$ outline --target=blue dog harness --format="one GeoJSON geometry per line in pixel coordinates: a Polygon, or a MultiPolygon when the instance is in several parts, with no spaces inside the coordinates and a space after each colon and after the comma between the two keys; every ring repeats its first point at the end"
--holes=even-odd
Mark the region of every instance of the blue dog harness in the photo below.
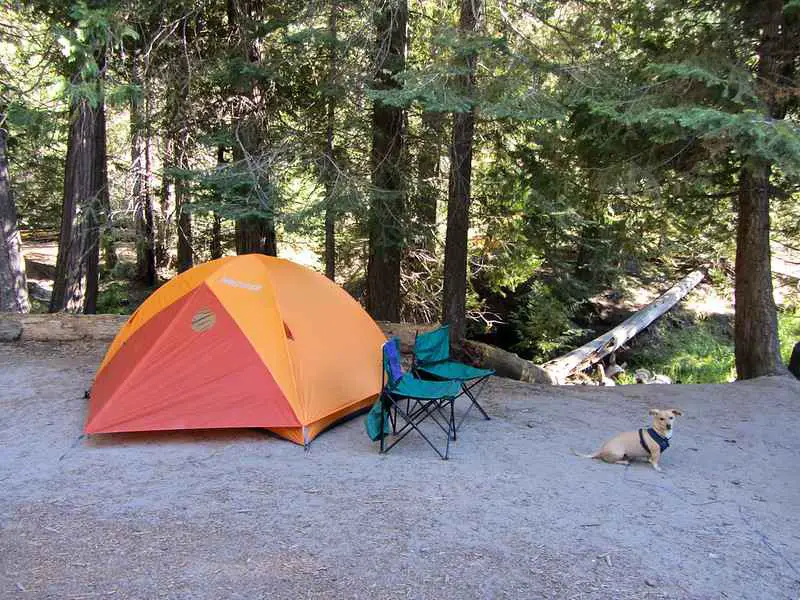
{"type": "MultiPolygon", "coordinates": [[[[658,445],[662,454],[669,446],[669,440],[665,437],[662,436],[652,428],[648,428],[646,431],[658,445]]],[[[639,437],[641,445],[649,455],[650,454],[650,450],[645,442],[643,435],[644,429],[638,429],[639,437]]]]}

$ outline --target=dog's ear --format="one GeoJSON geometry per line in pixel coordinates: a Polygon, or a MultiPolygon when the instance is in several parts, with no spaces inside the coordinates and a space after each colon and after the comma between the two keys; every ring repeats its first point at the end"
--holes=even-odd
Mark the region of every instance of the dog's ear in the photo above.
{"type": "Polygon", "coordinates": [[[653,416],[657,415],[660,411],[657,409],[650,409],[648,412],[649,415],[653,416]]]}
{"type": "Polygon", "coordinates": [[[680,410],[676,409],[672,409],[671,412],[674,416],[682,416],[683,413],[680,410]]]}

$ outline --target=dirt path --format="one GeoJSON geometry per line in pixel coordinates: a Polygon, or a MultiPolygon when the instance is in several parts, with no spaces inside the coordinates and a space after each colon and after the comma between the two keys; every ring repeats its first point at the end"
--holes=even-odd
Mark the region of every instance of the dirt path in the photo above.
{"type": "Polygon", "coordinates": [[[102,436],[76,443],[87,407],[82,395],[101,356],[100,345],[0,345],[0,598],[528,598],[713,598],[796,599],[800,593],[800,479],[797,474],[800,382],[776,379],[722,386],[632,386],[600,389],[534,387],[499,379],[490,383],[485,404],[493,420],[468,419],[447,463],[413,438],[382,458],[365,434],[359,418],[318,437],[309,451],[257,431],[208,432],[102,436]],[[685,410],[659,475],[646,465],[612,466],[571,456],[569,447],[590,451],[611,433],[639,426],[649,406],[677,406],[685,410]]]}

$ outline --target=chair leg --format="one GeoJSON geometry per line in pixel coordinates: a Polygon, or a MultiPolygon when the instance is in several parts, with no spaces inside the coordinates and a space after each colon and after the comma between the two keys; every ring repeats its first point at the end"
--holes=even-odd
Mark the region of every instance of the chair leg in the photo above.
{"type": "Polygon", "coordinates": [[[478,392],[480,392],[488,379],[488,376],[476,381],[470,385],[462,382],[462,392],[469,398],[470,402],[469,406],[458,422],[457,429],[461,426],[468,415],[474,406],[481,413],[485,420],[490,420],[490,418],[486,412],[477,400],[478,395],[472,391],[475,387],[480,386],[478,392]]]}
{"type": "Polygon", "coordinates": [[[398,431],[398,437],[387,446],[380,452],[387,453],[413,430],[420,434],[420,435],[443,460],[448,460],[449,456],[450,435],[450,431],[455,429],[454,422],[454,413],[452,407],[453,401],[451,398],[451,416],[446,430],[447,435],[447,439],[444,452],[432,442],[430,438],[421,430],[418,424],[423,422],[427,418],[432,416],[433,412],[441,410],[440,401],[432,401],[425,403],[418,401],[415,404],[420,405],[410,413],[406,413],[398,404],[396,401],[392,400],[392,404],[394,408],[406,422],[398,431]]]}
{"type": "Polygon", "coordinates": [[[385,428],[386,410],[381,396],[381,415],[380,438],[380,449],[379,453],[383,454],[384,452],[385,428]]]}
{"type": "MultiPolygon", "coordinates": [[[[452,438],[455,442],[457,434],[457,429],[455,425],[455,413],[454,411],[455,399],[450,399],[450,412],[449,429],[452,430],[452,438]]],[[[448,445],[449,443],[450,435],[448,435],[448,445]]]]}

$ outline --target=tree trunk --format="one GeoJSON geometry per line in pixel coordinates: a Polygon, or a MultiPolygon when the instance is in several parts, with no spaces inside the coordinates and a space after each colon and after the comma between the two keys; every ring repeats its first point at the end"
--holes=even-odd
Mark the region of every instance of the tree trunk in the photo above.
{"type": "Polygon", "coordinates": [[[95,124],[95,144],[93,158],[94,162],[93,175],[95,179],[93,187],[94,191],[86,216],[86,294],[84,302],[84,314],[96,314],[99,281],[100,239],[107,220],[110,209],[107,168],[106,118],[104,102],[101,97],[98,107],[94,110],[95,124]]]}
{"type": "MultiPolygon", "coordinates": [[[[188,198],[186,191],[186,183],[182,177],[177,177],[174,184],[175,188],[175,208],[178,233],[177,258],[177,271],[180,273],[190,269],[193,265],[192,238],[192,226],[191,213],[187,210],[188,198]]],[[[183,139],[176,140],[174,147],[176,168],[184,170],[188,167],[187,162],[185,132],[181,131],[177,135],[183,139]]]]}
{"type": "Polygon", "coordinates": [[[584,370],[613,352],[648,326],[655,320],[669,310],[699,284],[705,274],[701,271],[693,271],[655,300],[617,326],[601,336],[562,356],[547,362],[542,367],[548,371],[556,382],[563,383],[570,374],[584,370]]]}
{"type": "Polygon", "coordinates": [[[736,261],[735,270],[735,359],[738,379],[746,379],[762,376],[786,373],[781,359],[777,331],[777,314],[774,302],[770,262],[769,229],[769,180],[771,168],[767,163],[747,165],[743,168],[740,179],[736,261]]]}
{"type": "Polygon", "coordinates": [[[26,313],[31,309],[28,295],[24,257],[22,251],[21,239],[17,226],[17,214],[9,177],[8,166],[5,121],[5,115],[0,112],[0,312],[15,312],[26,313]]]}
{"type": "Polygon", "coordinates": [[[326,196],[325,211],[325,273],[330,280],[335,281],[336,248],[335,230],[336,216],[335,182],[336,178],[336,173],[334,153],[334,134],[336,103],[337,66],[337,29],[338,5],[337,0],[332,0],[329,14],[328,29],[331,38],[330,43],[328,94],[326,109],[326,143],[324,153],[324,164],[322,172],[324,180],[326,196]]]}
{"type": "MultiPolygon", "coordinates": [[[[233,120],[236,126],[233,154],[235,166],[249,182],[242,201],[244,208],[257,214],[237,219],[235,233],[237,254],[258,253],[277,256],[277,244],[274,195],[270,189],[268,168],[263,160],[267,137],[267,111],[270,92],[251,81],[252,87],[243,92],[239,90],[234,93],[244,96],[234,109],[233,120]]],[[[238,38],[239,51],[242,59],[259,68],[261,62],[260,49],[253,39],[250,26],[263,18],[264,5],[254,0],[227,0],[227,16],[231,34],[238,38]]]]}
{"type": "Polygon", "coordinates": [[[515,354],[491,345],[471,340],[464,340],[461,349],[463,355],[460,359],[480,367],[492,369],[499,376],[530,383],[540,383],[554,385],[559,383],[549,372],[540,366],[522,358],[515,354]]]}
{"type": "Polygon", "coordinates": [[[150,186],[151,165],[150,154],[150,96],[148,83],[143,81],[140,72],[141,51],[138,46],[133,50],[131,60],[131,83],[144,87],[144,108],[139,98],[133,97],[130,106],[131,153],[132,197],[135,217],[137,262],[136,267],[137,278],[147,286],[154,286],[156,278],[155,236],[154,228],[152,198],[150,186]]]}
{"type": "Polygon", "coordinates": [[[274,228],[263,218],[255,217],[242,218],[237,220],[235,232],[236,238],[236,252],[238,255],[254,253],[265,254],[275,256],[276,252],[274,233],[274,228]]]}
{"type": "MultiPolygon", "coordinates": [[[[780,358],[777,328],[777,315],[773,294],[770,259],[770,223],[769,214],[771,165],[763,160],[751,157],[746,159],[740,175],[735,278],[735,353],[737,377],[741,379],[788,373],[780,358]]],[[[794,33],[794,25],[787,27],[783,0],[766,0],[755,6],[760,33],[757,74],[770,119],[781,119],[785,118],[787,98],[791,98],[791,93],[782,91],[793,86],[794,62],[798,51],[794,33]]]]}
{"type": "Polygon", "coordinates": [[[425,111],[422,116],[422,130],[418,156],[417,175],[418,179],[416,196],[414,200],[414,209],[419,235],[417,245],[424,248],[432,254],[435,250],[437,208],[439,197],[439,169],[441,154],[442,131],[444,123],[444,113],[425,111]]]}
{"type": "Polygon", "coordinates": [[[213,217],[210,247],[210,257],[212,260],[220,258],[223,256],[221,237],[221,218],[218,213],[214,212],[213,217]]]}
{"type": "MultiPolygon", "coordinates": [[[[274,216],[268,216],[250,216],[237,219],[235,228],[236,250],[237,254],[259,253],[277,257],[277,241],[274,216]]],[[[261,144],[246,134],[244,139],[250,139],[253,145],[245,148],[234,148],[234,156],[236,168],[245,170],[245,176],[251,180],[249,195],[244,200],[249,204],[258,204],[255,209],[264,213],[271,213],[273,209],[272,195],[268,192],[266,201],[258,190],[268,188],[269,184],[262,172],[263,167],[248,160],[246,156],[256,156],[260,151],[261,144]],[[269,202],[269,207],[263,204],[269,202]]]]}
{"type": "MultiPolygon", "coordinates": [[[[466,334],[467,245],[469,225],[469,209],[471,186],[472,150],[475,118],[474,107],[468,111],[455,114],[453,122],[447,224],[445,250],[442,322],[450,325],[451,334],[454,340],[463,339],[466,334]]],[[[477,31],[479,13],[481,9],[480,0],[461,0],[461,10],[459,28],[464,35],[477,31]]],[[[477,55],[472,51],[464,56],[468,72],[460,82],[466,96],[471,96],[474,86],[477,55]]]]}
{"type": "MultiPolygon", "coordinates": [[[[112,340],[131,316],[125,315],[86,315],[59,313],[57,314],[28,314],[0,315],[0,341],[25,341],[58,342],[84,340],[112,340]],[[3,335],[8,330],[12,335],[3,335]],[[16,337],[13,329],[16,325],[16,337]]],[[[0,355],[3,351],[0,346],[0,355]]]]}
{"type": "Polygon", "coordinates": [[[174,141],[168,135],[163,141],[162,163],[163,167],[160,195],[160,209],[161,217],[157,223],[156,230],[156,243],[155,258],[157,267],[164,268],[169,266],[171,257],[170,248],[174,247],[173,226],[175,219],[175,189],[173,177],[168,174],[169,169],[174,168],[175,164],[174,151],[174,141]]]}
{"type": "Polygon", "coordinates": [[[53,291],[49,308],[49,312],[67,311],[76,312],[82,309],[84,300],[86,255],[85,212],[95,193],[96,178],[94,172],[96,162],[94,158],[95,148],[95,132],[96,120],[88,99],[80,98],[73,101],[70,108],[70,126],[68,136],[65,169],[64,198],[57,260],[53,291]]]}
{"type": "MultiPolygon", "coordinates": [[[[400,312],[400,286],[401,264],[404,242],[405,175],[404,171],[406,114],[404,109],[385,104],[380,100],[375,100],[373,106],[372,131],[372,190],[369,215],[369,251],[367,271],[367,310],[374,319],[398,321],[400,312]]],[[[392,77],[405,69],[407,46],[407,28],[408,10],[406,0],[387,0],[386,4],[380,7],[376,16],[377,36],[377,55],[374,88],[380,90],[392,90],[400,87],[392,77]]]]}
{"type": "MultiPolygon", "coordinates": [[[[222,223],[221,216],[215,211],[212,215],[213,218],[210,244],[210,258],[213,260],[223,257],[223,251],[221,235],[222,223]]],[[[225,156],[225,146],[218,144],[217,151],[217,170],[221,171],[226,163],[225,156]]],[[[215,194],[215,201],[219,204],[223,201],[218,190],[215,194]]]]}

